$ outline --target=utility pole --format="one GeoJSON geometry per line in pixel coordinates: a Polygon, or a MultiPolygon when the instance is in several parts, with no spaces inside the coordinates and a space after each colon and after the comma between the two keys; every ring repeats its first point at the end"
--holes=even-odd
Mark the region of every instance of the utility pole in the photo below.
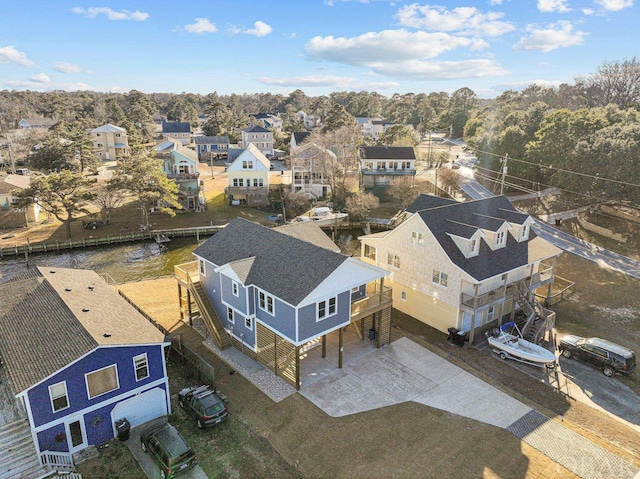
{"type": "Polygon", "coordinates": [[[506,152],[503,161],[503,165],[501,177],[501,180],[500,195],[503,195],[504,187],[505,183],[505,179],[507,172],[507,167],[508,155],[506,152]]]}

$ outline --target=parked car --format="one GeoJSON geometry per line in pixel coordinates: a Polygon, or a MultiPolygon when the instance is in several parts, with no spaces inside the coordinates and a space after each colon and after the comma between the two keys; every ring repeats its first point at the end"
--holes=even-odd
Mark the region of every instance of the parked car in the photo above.
{"type": "Polygon", "coordinates": [[[213,426],[222,422],[227,418],[228,412],[226,407],[222,400],[209,385],[183,388],[179,393],[178,398],[179,405],[187,411],[196,417],[198,428],[213,426]]]}
{"type": "Polygon", "coordinates": [[[573,335],[568,335],[561,338],[559,345],[559,349],[562,355],[566,358],[575,358],[594,365],[602,370],[605,375],[609,377],[616,373],[629,374],[636,368],[636,357],[633,351],[627,348],[606,340],[598,338],[585,338],[573,335]]]}
{"type": "Polygon", "coordinates": [[[197,458],[194,452],[179,433],[175,427],[167,423],[159,427],[153,428],[142,433],[140,437],[142,450],[150,454],[160,469],[160,477],[164,479],[172,478],[194,467],[197,463],[197,458]]]}

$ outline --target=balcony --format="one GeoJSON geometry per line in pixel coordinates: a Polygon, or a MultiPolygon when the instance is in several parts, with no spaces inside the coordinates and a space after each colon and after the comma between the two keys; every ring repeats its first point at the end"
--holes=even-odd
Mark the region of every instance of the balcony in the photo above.
{"type": "Polygon", "coordinates": [[[391,306],[392,302],[392,288],[383,286],[381,291],[379,283],[371,286],[371,289],[367,287],[367,295],[351,304],[351,321],[353,322],[360,319],[391,306]]]}
{"type": "Polygon", "coordinates": [[[383,175],[388,176],[406,176],[410,175],[415,176],[416,172],[416,169],[389,168],[388,168],[377,168],[373,169],[361,169],[363,175],[368,175],[379,176],[383,175]]]}
{"type": "Polygon", "coordinates": [[[198,173],[167,173],[167,178],[172,179],[179,181],[193,180],[197,180],[200,174],[198,173]]]}

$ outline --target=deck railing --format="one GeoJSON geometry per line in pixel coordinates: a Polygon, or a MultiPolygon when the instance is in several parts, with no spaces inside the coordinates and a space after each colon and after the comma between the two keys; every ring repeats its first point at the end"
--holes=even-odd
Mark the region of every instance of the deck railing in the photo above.
{"type": "Polygon", "coordinates": [[[392,301],[392,289],[389,287],[383,287],[381,292],[379,285],[376,285],[375,290],[370,292],[364,297],[352,303],[351,308],[351,317],[352,321],[356,320],[373,313],[381,310],[390,305],[392,301]]]}
{"type": "Polygon", "coordinates": [[[51,451],[45,451],[40,454],[40,461],[43,466],[47,467],[59,472],[72,472],[75,470],[72,455],[68,453],[51,451]]]}

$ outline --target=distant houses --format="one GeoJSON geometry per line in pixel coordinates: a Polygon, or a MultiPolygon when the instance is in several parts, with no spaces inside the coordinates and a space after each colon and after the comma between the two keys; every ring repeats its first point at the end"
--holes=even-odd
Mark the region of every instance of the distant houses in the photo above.
{"type": "Polygon", "coordinates": [[[48,118],[22,118],[18,124],[18,128],[23,129],[48,129],[55,125],[56,121],[48,118]]]}
{"type": "Polygon", "coordinates": [[[413,147],[396,146],[377,146],[373,147],[361,147],[359,151],[362,180],[363,187],[384,186],[389,185],[395,178],[403,176],[414,176],[416,173],[415,161],[416,161],[415,151],[413,147]]]}
{"type": "Polygon", "coordinates": [[[235,155],[227,169],[228,175],[228,186],[226,190],[229,200],[232,205],[264,206],[268,205],[269,199],[269,174],[271,167],[270,161],[254,144],[250,143],[246,148],[239,150],[232,150],[235,155]]]}
{"type": "Polygon", "coordinates": [[[189,122],[172,121],[162,121],[161,125],[162,131],[162,138],[169,140],[174,140],[179,141],[183,146],[191,143],[192,134],[191,125],[189,122]]]}
{"type": "Polygon", "coordinates": [[[241,131],[241,147],[246,148],[251,144],[258,148],[267,158],[272,158],[274,154],[274,139],[273,132],[265,128],[258,125],[254,125],[241,131]]]}
{"type": "Polygon", "coordinates": [[[176,182],[179,188],[178,193],[178,199],[184,210],[191,211],[203,211],[205,207],[205,199],[199,183],[198,160],[196,153],[192,150],[182,145],[179,141],[173,140],[169,140],[160,143],[156,146],[155,151],[157,157],[163,160],[163,170],[168,177],[176,182]]]}
{"type": "Polygon", "coordinates": [[[221,160],[227,159],[230,145],[230,141],[228,136],[195,136],[193,139],[195,144],[197,157],[202,161],[221,160]]]}
{"type": "Polygon", "coordinates": [[[129,149],[128,138],[126,129],[110,124],[106,124],[97,128],[90,130],[89,134],[93,143],[93,147],[95,152],[103,161],[118,160],[123,158],[129,154],[129,149]]]}
{"type": "MultiPolygon", "coordinates": [[[[29,187],[31,183],[31,176],[25,175],[10,174],[0,179],[0,211],[6,211],[15,210],[15,205],[16,193],[21,190],[29,187]]],[[[25,211],[25,220],[29,222],[35,222],[39,220],[40,208],[35,202],[27,207],[25,211]]],[[[21,225],[23,225],[25,221],[20,221],[21,225]]]]}

